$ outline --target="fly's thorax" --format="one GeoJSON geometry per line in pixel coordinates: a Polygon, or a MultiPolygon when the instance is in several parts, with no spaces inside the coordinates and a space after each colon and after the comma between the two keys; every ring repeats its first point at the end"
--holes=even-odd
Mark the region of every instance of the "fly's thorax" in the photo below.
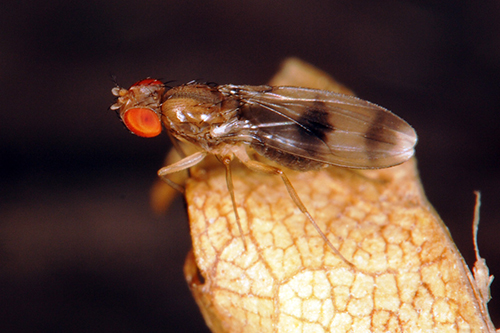
{"type": "Polygon", "coordinates": [[[189,84],[173,88],[166,93],[162,107],[163,122],[166,128],[176,137],[184,141],[188,141],[203,147],[207,146],[212,146],[221,138],[214,133],[219,133],[218,128],[224,128],[236,118],[239,102],[235,99],[229,98],[218,91],[216,87],[198,84],[189,84]]]}

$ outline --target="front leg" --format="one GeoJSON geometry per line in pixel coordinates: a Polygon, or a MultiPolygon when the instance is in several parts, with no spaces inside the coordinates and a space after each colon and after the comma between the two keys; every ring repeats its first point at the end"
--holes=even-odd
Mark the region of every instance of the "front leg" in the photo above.
{"type": "Polygon", "coordinates": [[[207,156],[207,152],[200,151],[193,154],[184,158],[177,162],[167,166],[163,167],[158,171],[158,175],[163,179],[165,177],[169,174],[181,171],[189,168],[199,163],[207,156]]]}
{"type": "Polygon", "coordinates": [[[201,162],[207,155],[207,153],[201,151],[193,154],[184,158],[177,162],[167,166],[161,168],[158,172],[158,176],[164,181],[172,187],[182,193],[184,193],[183,187],[177,184],[170,180],[167,176],[173,173],[185,170],[201,162]]]}

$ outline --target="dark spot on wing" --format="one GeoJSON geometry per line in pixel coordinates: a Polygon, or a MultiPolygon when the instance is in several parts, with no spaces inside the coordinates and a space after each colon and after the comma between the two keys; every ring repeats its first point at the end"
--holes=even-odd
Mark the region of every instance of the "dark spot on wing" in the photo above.
{"type": "MultiPolygon", "coordinates": [[[[318,146],[326,145],[327,134],[334,130],[333,126],[328,124],[329,115],[322,103],[317,102],[295,119],[293,119],[287,115],[276,112],[270,112],[270,108],[265,108],[259,104],[248,104],[239,108],[239,113],[241,118],[249,122],[255,126],[251,135],[253,136],[252,147],[261,155],[279,164],[295,170],[304,171],[325,167],[326,163],[318,161],[318,159],[321,149],[313,149],[318,146]],[[271,124],[271,126],[266,126],[266,124],[271,124]]],[[[298,110],[303,111],[303,107],[298,110]]]]}
{"type": "Polygon", "coordinates": [[[388,130],[387,127],[392,128],[394,118],[393,114],[386,112],[378,112],[377,116],[369,128],[365,135],[366,143],[366,152],[368,159],[377,159],[381,145],[386,144],[397,144],[397,138],[394,134],[392,130],[388,130]]]}
{"type": "Polygon", "coordinates": [[[307,109],[297,120],[298,124],[297,127],[299,136],[302,141],[309,142],[313,142],[319,140],[325,142],[327,136],[330,132],[334,131],[334,127],[329,123],[329,115],[324,106],[323,102],[315,102],[313,107],[307,109]]]}

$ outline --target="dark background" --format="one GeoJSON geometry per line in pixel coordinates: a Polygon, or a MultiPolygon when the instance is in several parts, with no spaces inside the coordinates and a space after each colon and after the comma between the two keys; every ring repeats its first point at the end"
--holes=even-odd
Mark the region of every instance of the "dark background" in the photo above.
{"type": "MultiPolygon", "coordinates": [[[[457,245],[470,265],[474,262],[471,227],[474,203],[473,189],[483,191],[479,244],[493,274],[500,276],[500,249],[497,245],[500,215],[499,129],[500,9],[499,1],[340,1],[318,0],[284,1],[119,1],[63,0],[59,1],[21,1],[4,4],[0,16],[0,331],[67,332],[195,332],[207,331],[182,277],[182,265],[190,244],[182,200],[178,201],[166,216],[155,216],[148,207],[149,189],[169,147],[167,135],[147,140],[129,134],[108,107],[113,103],[111,74],[116,75],[119,83],[127,87],[138,80],[150,76],[181,83],[194,79],[237,84],[263,84],[271,77],[286,56],[297,56],[327,71],[368,100],[381,104],[406,119],[419,133],[417,153],[422,180],[429,199],[449,227],[457,245]]],[[[491,312],[496,325],[500,325],[500,281],[493,282],[491,312]]]]}

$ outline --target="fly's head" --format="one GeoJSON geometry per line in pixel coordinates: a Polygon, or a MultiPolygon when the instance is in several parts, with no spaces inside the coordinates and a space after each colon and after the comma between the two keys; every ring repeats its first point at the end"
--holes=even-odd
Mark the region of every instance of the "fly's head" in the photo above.
{"type": "Polygon", "coordinates": [[[112,93],[117,97],[117,101],[110,108],[117,111],[127,128],[133,133],[142,137],[153,137],[159,135],[162,129],[161,124],[161,109],[162,97],[165,91],[165,86],[161,81],[149,78],[139,81],[131,86],[128,90],[120,87],[116,87],[112,89],[112,93]]]}

